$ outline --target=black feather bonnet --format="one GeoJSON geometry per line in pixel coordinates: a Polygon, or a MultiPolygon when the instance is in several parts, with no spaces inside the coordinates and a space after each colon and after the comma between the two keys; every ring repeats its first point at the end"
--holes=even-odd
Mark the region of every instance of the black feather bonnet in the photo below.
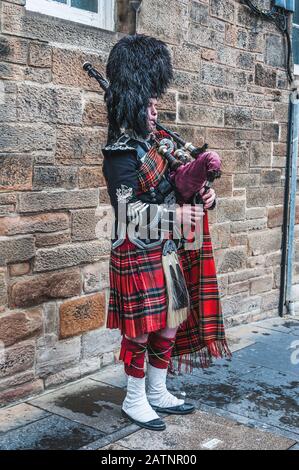
{"type": "Polygon", "coordinates": [[[107,106],[109,125],[109,132],[108,141],[120,136],[121,128],[133,130],[139,136],[144,137],[148,134],[147,115],[147,109],[150,98],[159,98],[167,89],[173,77],[173,72],[170,53],[165,43],[152,37],[141,34],[124,36],[112,49],[108,58],[106,73],[110,85],[105,95],[105,99],[107,106]]]}

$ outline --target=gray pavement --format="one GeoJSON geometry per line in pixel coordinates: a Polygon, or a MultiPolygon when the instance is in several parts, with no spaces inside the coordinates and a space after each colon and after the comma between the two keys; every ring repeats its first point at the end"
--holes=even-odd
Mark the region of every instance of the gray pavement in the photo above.
{"type": "Polygon", "coordinates": [[[168,377],[168,388],[178,394],[185,392],[188,399],[196,405],[196,412],[187,416],[166,416],[167,430],[158,433],[141,429],[121,417],[120,409],[125,393],[126,382],[121,363],[107,367],[97,373],[80,380],[47,392],[39,396],[11,406],[0,409],[0,450],[15,449],[122,449],[167,450],[274,449],[299,450],[299,316],[295,317],[274,318],[229,329],[227,333],[233,356],[232,360],[218,360],[208,369],[195,369],[192,374],[182,374],[168,377]]]}

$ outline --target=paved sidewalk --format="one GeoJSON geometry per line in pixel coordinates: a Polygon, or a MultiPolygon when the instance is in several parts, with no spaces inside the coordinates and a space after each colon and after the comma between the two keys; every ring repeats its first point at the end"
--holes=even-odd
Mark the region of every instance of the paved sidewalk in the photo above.
{"type": "Polygon", "coordinates": [[[167,450],[224,449],[284,449],[299,450],[299,316],[283,318],[275,318],[233,328],[227,330],[230,346],[234,352],[232,361],[225,360],[217,361],[209,370],[195,369],[192,375],[184,374],[168,378],[168,387],[177,393],[186,392],[188,400],[196,404],[197,412],[188,416],[166,416],[167,430],[159,433],[141,429],[131,424],[121,416],[120,407],[125,395],[125,380],[122,364],[108,367],[98,373],[10,407],[0,408],[0,449],[138,449],[167,450]]]}

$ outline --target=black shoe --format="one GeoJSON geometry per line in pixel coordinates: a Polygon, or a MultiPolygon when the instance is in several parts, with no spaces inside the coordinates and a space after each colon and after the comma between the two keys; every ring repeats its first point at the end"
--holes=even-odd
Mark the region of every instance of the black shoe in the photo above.
{"type": "Polygon", "coordinates": [[[133,423],[136,424],[141,427],[144,428],[151,430],[158,431],[162,431],[166,429],[166,425],[165,424],[161,419],[157,419],[151,420],[147,422],[140,422],[136,420],[135,420],[131,417],[122,409],[121,408],[122,415],[128,419],[133,423]]]}
{"type": "Polygon", "coordinates": [[[195,409],[194,405],[190,403],[184,403],[184,404],[171,407],[167,407],[163,408],[164,407],[158,407],[151,404],[152,408],[156,411],[162,413],[176,414],[180,415],[184,415],[192,413],[195,409]]]}

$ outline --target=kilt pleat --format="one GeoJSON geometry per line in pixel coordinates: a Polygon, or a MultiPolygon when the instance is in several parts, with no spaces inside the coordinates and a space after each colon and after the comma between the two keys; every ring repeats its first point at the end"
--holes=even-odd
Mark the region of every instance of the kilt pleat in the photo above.
{"type": "MultiPolygon", "coordinates": [[[[190,312],[188,318],[179,326],[174,347],[172,353],[172,360],[170,368],[179,371],[184,363],[186,372],[191,371],[193,367],[208,367],[211,363],[212,357],[227,357],[231,356],[225,337],[225,332],[212,247],[208,224],[208,216],[205,212],[203,224],[203,243],[200,249],[185,250],[182,246],[178,251],[178,255],[184,275],[190,298],[190,312]]],[[[110,293],[107,320],[107,328],[118,328],[122,333],[133,338],[138,336],[165,328],[167,324],[167,295],[165,279],[162,263],[162,246],[147,250],[142,250],[126,239],[124,243],[111,251],[109,271],[110,275],[110,293]]]]}
{"type": "Polygon", "coordinates": [[[167,297],[165,281],[162,263],[162,251],[160,246],[149,250],[142,250],[126,239],[124,243],[111,251],[109,271],[110,279],[110,294],[107,317],[107,328],[119,328],[123,334],[134,338],[143,334],[153,332],[165,327],[167,319],[167,297]]]}

